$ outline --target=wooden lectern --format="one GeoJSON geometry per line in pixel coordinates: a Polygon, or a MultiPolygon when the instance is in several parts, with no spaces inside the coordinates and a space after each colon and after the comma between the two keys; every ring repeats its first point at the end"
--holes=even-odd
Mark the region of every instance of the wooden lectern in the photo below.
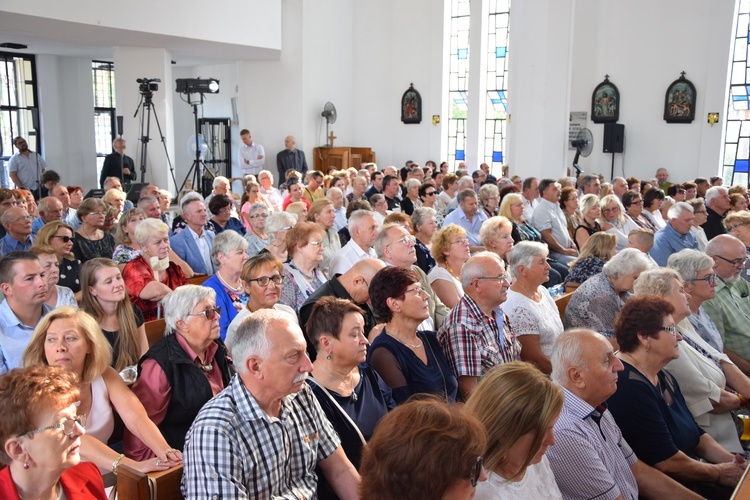
{"type": "Polygon", "coordinates": [[[359,170],[362,163],[366,163],[375,162],[375,153],[371,148],[353,147],[316,147],[313,154],[314,158],[314,168],[326,174],[331,170],[341,170],[353,167],[359,170]]]}

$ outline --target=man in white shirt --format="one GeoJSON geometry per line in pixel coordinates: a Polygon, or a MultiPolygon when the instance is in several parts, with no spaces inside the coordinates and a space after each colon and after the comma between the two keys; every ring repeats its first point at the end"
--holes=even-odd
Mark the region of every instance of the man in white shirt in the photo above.
{"type": "Polygon", "coordinates": [[[376,237],[378,233],[378,225],[371,211],[363,210],[356,210],[349,216],[348,227],[351,237],[350,241],[334,256],[330,263],[328,275],[329,279],[337,274],[343,274],[349,270],[356,262],[365,258],[377,258],[376,251],[372,248],[376,237]]]}
{"type": "Polygon", "coordinates": [[[539,184],[538,188],[541,194],[541,199],[532,216],[532,225],[541,232],[543,240],[548,245],[550,257],[564,264],[569,264],[577,257],[578,253],[567,229],[567,222],[559,204],[561,193],[561,188],[560,184],[551,179],[543,179],[539,184]]]}
{"type": "Polygon", "coordinates": [[[529,177],[523,181],[522,188],[522,199],[524,208],[523,213],[524,218],[527,222],[531,221],[534,211],[540,202],[538,201],[539,195],[539,183],[537,179],[533,177],[529,177]]]}
{"type": "Polygon", "coordinates": [[[240,133],[240,137],[243,143],[239,150],[239,162],[243,175],[251,174],[257,176],[264,164],[265,158],[265,154],[263,146],[253,142],[252,137],[249,130],[243,129],[240,133]]]}

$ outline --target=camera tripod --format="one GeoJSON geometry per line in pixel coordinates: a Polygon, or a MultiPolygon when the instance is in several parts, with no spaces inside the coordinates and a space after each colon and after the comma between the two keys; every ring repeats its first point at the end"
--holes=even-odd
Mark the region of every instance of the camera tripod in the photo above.
{"type": "Polygon", "coordinates": [[[212,184],[203,181],[212,181],[215,176],[211,170],[206,165],[201,156],[201,152],[199,136],[200,132],[198,113],[198,106],[203,104],[203,94],[199,93],[199,100],[192,101],[192,93],[188,95],[189,102],[193,108],[195,132],[195,157],[191,166],[178,192],[182,190],[187,182],[192,177],[193,188],[205,197],[213,189],[212,184]]]}
{"type": "Polygon", "coordinates": [[[150,141],[150,128],[152,111],[154,116],[161,141],[173,181],[175,186],[177,186],[174,170],[166,145],[165,138],[162,132],[157,112],[153,107],[152,97],[153,93],[146,84],[146,91],[141,83],[141,99],[133,116],[135,118],[141,111],[140,130],[140,141],[142,144],[140,158],[140,170],[141,174],[140,181],[142,185],[147,184],[146,179],[146,169],[148,145],[150,141]]]}

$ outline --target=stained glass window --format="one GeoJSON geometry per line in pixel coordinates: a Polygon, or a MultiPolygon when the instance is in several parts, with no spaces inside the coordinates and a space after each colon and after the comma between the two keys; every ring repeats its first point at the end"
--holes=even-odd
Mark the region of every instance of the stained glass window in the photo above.
{"type": "Polygon", "coordinates": [[[729,96],[726,117],[722,176],[726,185],[737,184],[748,185],[748,165],[750,165],[750,113],[748,97],[750,93],[750,64],[748,60],[748,32],[750,24],[750,0],[741,0],[738,4],[738,12],[731,69],[729,96]]]}
{"type": "Polygon", "coordinates": [[[470,0],[451,0],[450,38],[449,49],[449,107],[447,160],[451,170],[455,169],[458,162],[464,160],[466,147],[465,127],[468,108],[469,53],[470,0]]]}
{"type": "Polygon", "coordinates": [[[483,161],[489,164],[492,174],[500,175],[504,158],[507,116],[507,88],[508,76],[510,0],[488,0],[488,8],[486,70],[486,81],[485,122],[483,161]]]}
{"type": "Polygon", "coordinates": [[[97,157],[97,180],[103,164],[105,156],[112,152],[112,142],[115,136],[115,86],[114,66],[113,62],[97,61],[92,61],[92,71],[94,106],[95,138],[97,157]]]}

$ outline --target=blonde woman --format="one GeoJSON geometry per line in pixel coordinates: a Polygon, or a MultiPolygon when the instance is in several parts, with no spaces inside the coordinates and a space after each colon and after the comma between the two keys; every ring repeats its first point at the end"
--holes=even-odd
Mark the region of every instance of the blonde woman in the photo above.
{"type": "Polygon", "coordinates": [[[570,272],[564,282],[566,286],[569,283],[579,285],[591,277],[601,272],[604,264],[610,260],[616,253],[617,239],[615,235],[603,232],[598,232],[589,237],[581,249],[579,255],[570,265],[570,272]]]}
{"type": "Polygon", "coordinates": [[[307,220],[315,223],[324,231],[323,254],[323,259],[319,265],[320,269],[328,269],[331,260],[341,249],[341,245],[339,237],[334,227],[336,216],[333,203],[328,198],[322,198],[314,201],[311,205],[308,213],[307,220]]]}
{"type": "Polygon", "coordinates": [[[574,238],[577,248],[580,250],[592,235],[602,230],[600,225],[597,220],[601,215],[601,208],[599,205],[599,197],[594,194],[587,194],[580,200],[579,204],[581,216],[580,221],[575,230],[574,238]]]}
{"type": "Polygon", "coordinates": [[[464,264],[470,257],[470,247],[466,232],[461,226],[450,224],[437,231],[432,239],[431,252],[437,263],[428,275],[429,282],[435,292],[440,299],[449,309],[456,306],[464,294],[461,282],[461,271],[464,264]]]}

